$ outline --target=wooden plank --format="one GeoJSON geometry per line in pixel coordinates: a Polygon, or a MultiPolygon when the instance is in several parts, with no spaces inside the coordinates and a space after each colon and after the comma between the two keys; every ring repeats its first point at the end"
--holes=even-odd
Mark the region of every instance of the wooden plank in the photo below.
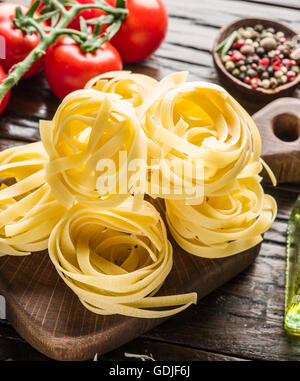
{"type": "Polygon", "coordinates": [[[243,358],[228,356],[218,353],[210,352],[177,345],[160,342],[141,339],[137,339],[126,345],[114,351],[102,356],[99,356],[98,360],[118,361],[131,360],[135,360],[135,358],[127,355],[143,355],[150,356],[156,360],[154,361],[243,361],[243,358]]]}
{"type": "Polygon", "coordinates": [[[192,22],[213,27],[221,27],[237,18],[248,17],[263,17],[265,16],[270,19],[284,22],[293,27],[297,26],[299,31],[299,18],[298,13],[294,9],[290,9],[283,7],[277,7],[258,3],[230,0],[201,0],[201,2],[195,1],[167,0],[166,3],[169,13],[171,17],[185,18],[192,22]]]}
{"type": "Polygon", "coordinates": [[[8,321],[6,320],[0,319],[0,338],[10,340],[17,340],[21,341],[24,340],[20,338],[20,337],[12,327],[8,321]]]}
{"type": "Polygon", "coordinates": [[[283,327],[284,285],[285,263],[285,248],[264,242],[260,254],[253,265],[243,273],[202,300],[199,304],[183,314],[156,328],[142,337],[179,344],[188,342],[191,347],[208,351],[218,351],[231,356],[242,356],[249,359],[282,360],[299,360],[300,352],[300,342],[285,335],[283,327]]]}
{"type": "Polygon", "coordinates": [[[279,0],[245,0],[248,2],[259,4],[263,4],[280,7],[281,8],[291,8],[299,10],[300,9],[300,5],[298,0],[283,0],[285,1],[279,0]]]}
{"type": "MultiPolygon", "coordinates": [[[[240,361],[244,359],[240,358],[234,357],[211,352],[204,351],[182,346],[141,339],[137,339],[115,350],[104,355],[99,355],[98,361],[128,361],[138,359],[129,355],[144,355],[153,357],[157,361],[229,361],[240,361]]],[[[3,321],[0,320],[0,361],[6,360],[23,361],[41,361],[50,360],[49,358],[36,351],[31,347],[22,339],[18,335],[8,324],[3,325],[3,321]]]]}
{"type": "Polygon", "coordinates": [[[0,337],[0,361],[49,361],[49,359],[38,352],[34,349],[28,344],[20,341],[10,340],[4,339],[0,337]]]}

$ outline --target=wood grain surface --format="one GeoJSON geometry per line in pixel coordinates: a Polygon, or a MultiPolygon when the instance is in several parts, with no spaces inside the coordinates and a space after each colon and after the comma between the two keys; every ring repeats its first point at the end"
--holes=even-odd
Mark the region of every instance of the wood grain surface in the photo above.
{"type": "MultiPolygon", "coordinates": [[[[138,338],[114,351],[108,353],[98,358],[109,360],[125,360],[124,352],[144,354],[152,354],[156,360],[249,360],[253,359],[268,360],[300,360],[300,343],[287,337],[283,330],[284,285],[286,226],[292,206],[300,190],[300,184],[282,185],[276,189],[266,186],[266,191],[275,195],[279,208],[278,216],[273,226],[265,235],[260,254],[248,269],[203,299],[195,306],[142,335],[138,338]]],[[[300,8],[298,0],[266,0],[260,1],[216,0],[165,0],[170,17],[169,29],[166,41],[153,57],[139,65],[126,68],[160,78],[176,70],[190,70],[190,79],[217,82],[218,78],[213,67],[210,50],[219,28],[240,17],[258,17],[265,16],[286,24],[300,32],[300,8]]],[[[49,89],[42,74],[34,78],[22,81],[14,90],[8,108],[0,119],[0,129],[1,147],[5,148],[13,144],[20,144],[38,139],[38,119],[43,118],[51,118],[59,102],[49,89]]],[[[48,360],[48,358],[36,351],[19,336],[7,321],[0,322],[0,360],[48,360]]],[[[253,99],[237,99],[251,112],[257,111],[262,106],[253,99]]]]}

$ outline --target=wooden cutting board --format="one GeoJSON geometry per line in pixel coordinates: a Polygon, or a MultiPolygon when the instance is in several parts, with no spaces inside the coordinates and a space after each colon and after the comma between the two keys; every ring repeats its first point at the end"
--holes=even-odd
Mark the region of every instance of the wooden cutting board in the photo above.
{"type": "MultiPolygon", "coordinates": [[[[0,257],[0,294],[5,295],[7,306],[7,318],[22,337],[38,350],[51,358],[61,360],[84,360],[93,358],[96,353],[100,355],[116,348],[137,337],[167,319],[141,319],[118,316],[101,316],[93,314],[84,308],[76,296],[64,283],[59,277],[46,252],[21,258],[13,257],[0,257]]],[[[252,263],[259,252],[260,245],[244,252],[228,258],[214,260],[198,258],[185,252],[169,237],[173,245],[174,251],[174,266],[159,294],[164,295],[196,291],[200,299],[235,276],[252,263]]],[[[281,168],[287,157],[293,162],[294,158],[299,159],[299,137],[293,142],[281,142],[273,133],[274,118],[279,114],[284,114],[288,110],[300,116],[300,101],[291,98],[274,102],[258,113],[254,117],[258,123],[263,139],[263,146],[265,158],[271,165],[275,163],[274,171],[283,171],[281,168]],[[296,107],[291,109],[291,104],[296,107]]],[[[292,166],[293,170],[289,169],[289,176],[299,174],[299,167],[292,166]]],[[[163,201],[154,201],[155,206],[163,213],[163,201]]]]}
{"type": "MultiPolygon", "coordinates": [[[[81,360],[92,359],[96,353],[100,355],[116,348],[130,341],[166,319],[142,319],[119,316],[101,316],[91,313],[82,306],[77,297],[64,283],[59,277],[46,252],[33,254],[27,257],[0,257],[0,294],[4,295],[6,299],[7,318],[20,335],[35,348],[51,358],[61,360],[81,360]]],[[[235,276],[252,263],[259,251],[259,246],[238,255],[223,259],[213,260],[198,258],[185,252],[172,240],[174,251],[174,266],[159,294],[164,295],[196,291],[200,299],[235,276]]],[[[156,202],[156,206],[161,210],[161,202],[156,202]]]]}
{"type": "MultiPolygon", "coordinates": [[[[281,98],[272,102],[253,115],[253,117],[260,131],[262,142],[262,156],[267,163],[272,169],[277,179],[278,183],[300,182],[300,99],[286,97],[288,98],[281,98]]],[[[264,173],[264,180],[269,182],[269,177],[264,173]]]]}

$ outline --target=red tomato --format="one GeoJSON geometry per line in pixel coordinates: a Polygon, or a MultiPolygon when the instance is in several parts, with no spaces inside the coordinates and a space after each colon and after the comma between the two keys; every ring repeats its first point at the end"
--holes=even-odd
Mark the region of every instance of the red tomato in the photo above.
{"type": "Polygon", "coordinates": [[[63,98],[71,92],[83,88],[88,80],[96,76],[109,71],[122,70],[122,62],[119,53],[108,41],[93,53],[83,53],[77,43],[69,37],[63,36],[47,50],[45,61],[45,71],[48,82],[52,90],[59,98],[63,98]]]}
{"type": "MultiPolygon", "coordinates": [[[[90,9],[92,8],[81,11],[75,18],[74,18],[68,26],[68,27],[73,29],[80,30],[80,17],[82,17],[86,20],[87,20],[98,17],[105,14],[105,12],[99,9],[90,9]]],[[[82,4],[94,4],[96,0],[73,0],[76,2],[82,4]]],[[[41,3],[38,8],[38,12],[39,11],[46,5],[42,3],[41,3]]],[[[51,18],[46,21],[49,26],[51,23],[51,18]]],[[[31,0],[31,5],[34,1],[36,0],[31,0]]],[[[67,6],[66,8],[67,10],[71,7],[67,6]]]]}
{"type": "MultiPolygon", "coordinates": [[[[5,108],[10,96],[10,92],[7,92],[3,99],[2,100],[0,104],[0,114],[2,113],[5,108]]],[[[0,65],[0,83],[4,82],[3,81],[6,77],[6,75],[2,67],[0,65]]]]}
{"type": "MultiPolygon", "coordinates": [[[[129,14],[126,18],[117,34],[112,38],[111,43],[116,47],[125,63],[135,63],[143,60],[147,58],[158,49],[165,37],[168,23],[168,18],[166,10],[162,0],[127,0],[126,6],[129,11],[129,14]]],[[[115,5],[116,0],[104,0],[110,5],[115,5]]]]}
{"type": "MultiPolygon", "coordinates": [[[[1,60],[1,64],[6,72],[13,66],[24,59],[38,44],[40,40],[38,33],[33,33],[32,35],[28,35],[14,26],[12,19],[15,18],[15,11],[18,6],[21,7],[23,13],[25,13],[29,8],[25,5],[19,3],[10,3],[0,3],[0,36],[4,37],[5,41],[5,52],[6,56],[5,59],[1,60]]],[[[36,74],[43,68],[43,56],[39,60],[34,63],[31,67],[23,76],[25,78],[36,74]]]]}

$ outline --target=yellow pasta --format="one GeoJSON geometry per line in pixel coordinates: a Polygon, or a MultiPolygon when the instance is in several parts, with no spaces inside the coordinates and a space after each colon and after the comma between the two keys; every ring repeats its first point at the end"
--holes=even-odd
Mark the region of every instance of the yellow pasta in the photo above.
{"type": "Polygon", "coordinates": [[[145,133],[149,139],[148,144],[148,160],[161,159],[159,183],[150,176],[150,182],[156,181],[158,190],[154,195],[150,188],[148,192],[154,197],[163,197],[167,199],[177,199],[193,201],[193,197],[189,197],[184,191],[180,194],[165,194],[163,187],[163,179],[171,176],[173,183],[173,188],[182,187],[180,178],[169,164],[174,160],[181,161],[192,160],[203,168],[203,182],[198,184],[203,187],[203,194],[208,196],[216,194],[229,192],[235,185],[235,179],[251,160],[258,163],[260,159],[261,144],[258,131],[251,119],[236,101],[223,89],[217,85],[201,82],[189,82],[170,87],[166,86],[165,91],[161,90],[158,96],[151,97],[151,101],[145,102],[139,113],[145,133]]]}
{"type": "Polygon", "coordinates": [[[107,93],[114,93],[120,95],[124,99],[131,103],[134,108],[138,107],[142,105],[144,101],[157,84],[156,80],[150,77],[145,75],[132,73],[129,71],[115,71],[102,74],[92,79],[86,84],[85,88],[92,89],[107,93]]]}
{"type": "Polygon", "coordinates": [[[116,207],[134,193],[137,208],[143,198],[144,190],[141,185],[137,192],[136,173],[126,164],[138,160],[146,161],[147,150],[145,137],[138,120],[131,105],[125,101],[120,102],[120,96],[113,94],[107,94],[89,89],[73,92],[64,99],[51,122],[41,121],[40,128],[42,142],[49,157],[49,162],[45,165],[46,181],[50,185],[53,196],[61,203],[68,208],[79,202],[107,209],[116,207]],[[120,152],[125,153],[126,160],[120,160],[120,152]]]}
{"type": "Polygon", "coordinates": [[[128,200],[114,210],[103,211],[78,205],[74,206],[60,221],[54,229],[49,240],[49,255],[58,272],[67,285],[74,291],[87,309],[100,315],[115,314],[146,318],[156,318],[168,316],[181,311],[196,301],[196,293],[166,296],[152,296],[159,290],[172,268],[172,246],[168,240],[164,224],[159,214],[153,206],[145,201],[137,214],[132,211],[132,200],[128,200]],[[173,307],[170,309],[156,310],[155,307],[173,307]]]}
{"type": "Polygon", "coordinates": [[[11,148],[0,153],[0,178],[4,180],[0,189],[0,256],[9,255],[27,255],[34,251],[38,251],[45,250],[48,245],[48,238],[53,228],[64,213],[64,208],[52,197],[49,187],[45,182],[44,169],[44,165],[47,160],[47,156],[40,142],[11,148]]]}
{"type": "Polygon", "coordinates": [[[183,200],[178,201],[166,200],[166,215],[169,228],[176,242],[187,252],[201,257],[214,258],[224,257],[236,254],[255,246],[262,241],[262,234],[270,228],[276,216],[277,209],[275,200],[271,196],[265,195],[261,186],[259,175],[254,177],[238,178],[236,187],[230,192],[221,196],[213,196],[205,197],[205,201],[199,205],[186,205],[183,200]]]}

